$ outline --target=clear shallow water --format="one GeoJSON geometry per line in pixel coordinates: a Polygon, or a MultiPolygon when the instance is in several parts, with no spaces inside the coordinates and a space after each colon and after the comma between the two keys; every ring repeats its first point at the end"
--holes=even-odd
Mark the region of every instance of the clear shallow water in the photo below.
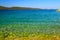
{"type": "Polygon", "coordinates": [[[20,23],[29,23],[42,24],[58,24],[59,26],[60,22],[60,12],[56,12],[55,10],[0,10],[0,24],[6,24],[15,23],[13,24],[20,23]]]}

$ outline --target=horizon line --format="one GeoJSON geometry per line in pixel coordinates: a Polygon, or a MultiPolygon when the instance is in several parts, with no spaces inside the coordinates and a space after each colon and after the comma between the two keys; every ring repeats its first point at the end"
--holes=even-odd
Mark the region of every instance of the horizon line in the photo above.
{"type": "Polygon", "coordinates": [[[22,7],[29,8],[33,8],[44,9],[59,9],[57,8],[44,8],[34,7],[22,6],[1,6],[4,7],[10,8],[13,7],[22,7]]]}

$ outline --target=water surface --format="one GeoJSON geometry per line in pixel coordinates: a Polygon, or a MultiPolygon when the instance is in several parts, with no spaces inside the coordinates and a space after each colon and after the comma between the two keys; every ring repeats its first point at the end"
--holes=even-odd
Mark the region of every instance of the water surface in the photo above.
{"type": "Polygon", "coordinates": [[[0,24],[6,24],[15,23],[13,24],[20,23],[29,23],[42,24],[55,24],[59,25],[60,23],[60,12],[56,12],[56,10],[0,10],[0,24]]]}

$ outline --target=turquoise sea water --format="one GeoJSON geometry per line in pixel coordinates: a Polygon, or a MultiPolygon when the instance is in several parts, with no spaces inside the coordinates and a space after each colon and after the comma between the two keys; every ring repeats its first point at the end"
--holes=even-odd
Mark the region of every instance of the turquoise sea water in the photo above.
{"type": "Polygon", "coordinates": [[[59,25],[60,23],[60,12],[56,12],[56,10],[0,10],[0,24],[6,24],[15,23],[13,24],[20,23],[30,23],[43,24],[55,24],[59,25]]]}
{"type": "Polygon", "coordinates": [[[60,12],[58,12],[55,10],[0,10],[0,32],[1,30],[4,34],[5,31],[5,34],[7,30],[7,33],[11,32],[15,33],[19,35],[19,33],[27,33],[28,35],[34,33],[40,34],[41,33],[45,33],[43,34],[47,33],[54,34],[55,33],[59,33],[60,35],[60,12]]]}

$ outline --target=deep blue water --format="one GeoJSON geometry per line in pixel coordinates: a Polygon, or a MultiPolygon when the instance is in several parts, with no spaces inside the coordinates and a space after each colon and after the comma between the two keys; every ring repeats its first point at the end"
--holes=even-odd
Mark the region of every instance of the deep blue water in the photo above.
{"type": "Polygon", "coordinates": [[[0,10],[0,24],[13,23],[34,23],[38,24],[39,23],[52,24],[60,24],[60,12],[56,12],[56,10],[0,10]]]}

